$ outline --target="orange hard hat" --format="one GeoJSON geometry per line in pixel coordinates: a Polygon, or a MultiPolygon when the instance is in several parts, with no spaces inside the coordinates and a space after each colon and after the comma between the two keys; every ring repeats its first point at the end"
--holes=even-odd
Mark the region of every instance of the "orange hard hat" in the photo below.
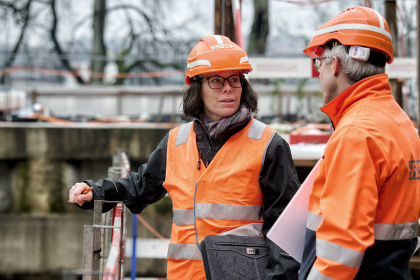
{"type": "Polygon", "coordinates": [[[388,24],[382,15],[370,8],[364,7],[353,7],[344,11],[317,29],[315,35],[309,45],[303,52],[315,59],[321,55],[324,46],[331,40],[338,40],[342,45],[352,46],[361,46],[370,48],[374,51],[383,53],[386,57],[386,62],[390,64],[394,60],[391,33],[388,24]]]}
{"type": "Polygon", "coordinates": [[[191,51],[187,60],[186,82],[187,86],[191,84],[191,79],[200,74],[212,72],[222,71],[237,70],[244,73],[248,73],[252,71],[252,69],[246,52],[236,44],[231,41],[228,37],[220,35],[211,35],[201,39],[194,47],[191,51]]]}

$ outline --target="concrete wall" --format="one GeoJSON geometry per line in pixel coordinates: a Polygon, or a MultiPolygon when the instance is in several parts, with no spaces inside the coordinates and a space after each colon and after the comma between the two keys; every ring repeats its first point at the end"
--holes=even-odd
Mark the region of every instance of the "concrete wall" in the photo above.
{"type": "Polygon", "coordinates": [[[1,254],[0,265],[0,272],[4,274],[22,273],[59,272],[66,269],[70,269],[83,268],[83,233],[85,224],[92,224],[92,214],[89,210],[90,213],[75,215],[36,215],[0,214],[0,250],[1,254]]]}
{"type": "Polygon", "coordinates": [[[68,189],[76,182],[83,179],[90,179],[97,180],[107,177],[107,171],[112,162],[112,157],[119,148],[126,152],[132,164],[132,169],[136,170],[141,163],[147,162],[148,157],[168,131],[168,128],[145,128],[140,125],[127,127],[104,126],[84,127],[63,127],[27,125],[29,126],[0,127],[0,181],[0,212],[35,213],[65,213],[71,210],[67,204],[68,189]]]}
{"type": "MultiPolygon", "coordinates": [[[[93,217],[93,212],[78,209],[75,214],[45,214],[41,215],[19,214],[0,214],[0,279],[27,279],[28,275],[38,275],[39,279],[58,279],[76,279],[81,275],[80,271],[83,267],[84,251],[83,253],[84,231],[85,226],[92,225],[93,217]]],[[[153,228],[165,237],[169,237],[172,223],[172,212],[160,213],[168,204],[170,198],[164,198],[163,200],[147,208],[141,215],[153,228]]],[[[166,259],[137,259],[136,270],[138,275],[154,277],[164,277],[166,273],[166,259]]],[[[151,232],[139,222],[137,237],[142,238],[155,238],[151,232]]],[[[133,215],[127,210],[126,215],[127,237],[132,238],[132,221],[133,215]]],[[[130,275],[131,265],[131,258],[124,258],[124,271],[126,276],[130,275]]]]}
{"type": "MultiPolygon", "coordinates": [[[[0,192],[0,279],[11,279],[12,275],[25,274],[49,275],[53,274],[52,279],[60,279],[65,271],[72,271],[83,268],[83,236],[84,226],[92,224],[94,214],[90,211],[84,211],[67,202],[69,189],[74,183],[83,179],[97,180],[107,177],[108,167],[112,165],[112,157],[119,148],[126,152],[131,164],[132,170],[136,170],[141,163],[147,162],[148,157],[168,131],[170,127],[153,128],[148,125],[112,126],[104,125],[55,126],[48,124],[8,124],[0,128],[0,192]]],[[[169,198],[147,209],[143,214],[158,231],[169,237],[172,216],[169,198]]],[[[138,270],[144,274],[163,274],[166,269],[165,261],[150,261],[144,262],[139,261],[138,270]]],[[[153,237],[146,229],[139,225],[139,237],[153,237]]],[[[128,234],[131,234],[131,213],[128,212],[128,234]]],[[[126,260],[125,271],[130,270],[130,260],[126,260]]]]}

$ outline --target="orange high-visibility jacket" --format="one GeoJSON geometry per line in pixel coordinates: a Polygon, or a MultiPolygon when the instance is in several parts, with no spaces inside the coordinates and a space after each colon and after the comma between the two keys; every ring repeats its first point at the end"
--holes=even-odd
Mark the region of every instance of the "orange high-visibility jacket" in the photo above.
{"type": "Polygon", "coordinates": [[[171,280],[178,279],[205,279],[204,268],[198,244],[208,235],[215,235],[224,234],[246,236],[262,236],[261,230],[263,223],[262,213],[263,209],[263,198],[259,183],[259,176],[266,148],[276,131],[253,118],[244,129],[233,135],[229,139],[218,152],[208,167],[199,161],[199,156],[196,143],[196,136],[191,122],[170,131],[168,143],[166,179],[164,185],[173,202],[173,220],[170,244],[168,250],[168,259],[167,278],[171,280]],[[200,164],[199,170],[196,164],[200,164]]]}
{"type": "Polygon", "coordinates": [[[409,260],[417,243],[419,213],[420,175],[420,140],[409,118],[392,97],[387,74],[382,74],[363,79],[350,87],[333,100],[320,109],[332,119],[335,130],[327,144],[310,196],[304,252],[299,279],[409,279],[409,260]]]}

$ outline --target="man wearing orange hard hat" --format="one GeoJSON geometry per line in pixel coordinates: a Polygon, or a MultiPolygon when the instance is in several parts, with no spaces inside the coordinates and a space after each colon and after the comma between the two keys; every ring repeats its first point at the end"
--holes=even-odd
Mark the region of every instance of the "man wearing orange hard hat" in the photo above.
{"type": "MultiPolygon", "coordinates": [[[[69,201],[85,209],[92,209],[94,200],[123,201],[132,213],[139,213],[149,205],[162,199],[167,193],[172,200],[173,219],[170,243],[168,249],[167,280],[206,280],[206,274],[200,245],[207,236],[230,236],[256,239],[263,243],[263,247],[239,253],[250,255],[249,261],[241,271],[217,271],[220,276],[211,279],[236,279],[293,280],[298,278],[299,263],[269,240],[264,237],[300,186],[288,143],[271,127],[255,119],[252,114],[257,111],[258,96],[243,75],[253,70],[246,52],[224,35],[211,35],[201,39],[191,51],[187,61],[186,86],[183,97],[183,113],[194,120],[169,131],[150,156],[148,163],[139,167],[138,172],[131,172],[126,179],[105,179],[95,182],[88,180],[74,184],[69,193],[69,201]],[[267,261],[260,266],[253,259],[263,258],[267,261]],[[93,190],[86,193],[87,188],[93,190]]],[[[221,262],[236,264],[240,261],[224,258],[221,262]]]]}
{"type": "Polygon", "coordinates": [[[346,10],[317,29],[314,37],[304,52],[314,59],[315,67],[318,71],[325,103],[321,110],[330,117],[334,131],[327,144],[310,194],[304,250],[299,279],[387,279],[398,280],[409,279],[409,261],[418,243],[420,174],[420,139],[410,119],[394,100],[385,70],[385,64],[393,62],[392,44],[389,26],[383,16],[374,10],[366,7],[355,7],[346,10]]]}

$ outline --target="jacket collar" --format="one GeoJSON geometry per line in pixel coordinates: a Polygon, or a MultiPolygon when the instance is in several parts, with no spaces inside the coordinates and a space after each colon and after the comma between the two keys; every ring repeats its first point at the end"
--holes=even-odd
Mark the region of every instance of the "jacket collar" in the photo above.
{"type": "Polygon", "coordinates": [[[388,74],[379,74],[364,79],[354,84],[348,88],[340,94],[330,102],[319,109],[329,116],[332,122],[334,127],[337,128],[338,124],[343,116],[348,110],[353,105],[364,98],[371,97],[383,96],[391,94],[391,89],[388,80],[388,74]]]}

